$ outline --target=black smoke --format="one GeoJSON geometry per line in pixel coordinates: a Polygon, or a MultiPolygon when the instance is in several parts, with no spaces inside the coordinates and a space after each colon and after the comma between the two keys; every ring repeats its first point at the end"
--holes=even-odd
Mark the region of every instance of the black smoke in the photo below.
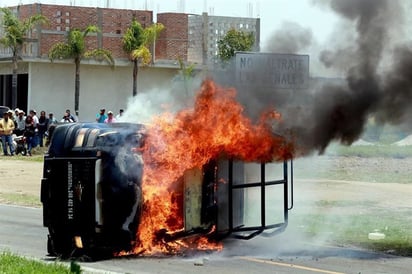
{"type": "MultiPolygon", "coordinates": [[[[403,10],[397,1],[381,0],[349,0],[345,1],[334,0],[326,2],[330,8],[344,19],[352,23],[353,29],[356,33],[354,40],[347,43],[344,47],[326,50],[321,53],[320,58],[326,66],[342,68],[340,56],[344,56],[349,65],[345,73],[345,81],[338,85],[323,84],[316,92],[311,111],[312,115],[308,115],[303,128],[295,128],[297,137],[302,145],[309,150],[314,149],[322,152],[333,139],[349,145],[358,139],[364,131],[366,122],[371,115],[375,116],[380,123],[389,123],[401,124],[406,122],[408,107],[411,102],[412,87],[410,79],[412,68],[412,52],[404,47],[395,49],[396,54],[389,58],[385,55],[390,53],[389,45],[393,37],[391,32],[395,32],[401,26],[403,10]]],[[[349,31],[342,29],[342,33],[349,31]]]]}
{"type": "MultiPolygon", "coordinates": [[[[323,152],[333,140],[350,145],[361,137],[368,121],[372,116],[378,124],[389,124],[398,126],[409,135],[412,131],[412,80],[412,50],[405,42],[405,36],[402,42],[399,38],[405,26],[403,19],[406,8],[397,0],[318,0],[312,2],[336,13],[342,21],[334,31],[329,43],[319,46],[313,40],[311,31],[292,23],[283,26],[281,30],[274,32],[266,49],[273,53],[295,53],[306,54],[302,50],[310,44],[320,47],[318,61],[323,64],[324,68],[339,72],[335,78],[310,77],[308,90],[283,90],[259,88],[259,82],[255,88],[238,86],[227,79],[235,79],[231,68],[236,69],[234,65],[227,67],[225,71],[218,72],[215,77],[220,82],[227,85],[234,85],[238,90],[238,98],[245,106],[245,110],[250,117],[255,118],[262,111],[272,106],[283,114],[282,122],[273,126],[276,133],[292,136],[303,152],[323,152]]],[[[266,73],[257,69],[255,73],[266,73]]],[[[315,56],[310,56],[311,62],[315,56]]]]}

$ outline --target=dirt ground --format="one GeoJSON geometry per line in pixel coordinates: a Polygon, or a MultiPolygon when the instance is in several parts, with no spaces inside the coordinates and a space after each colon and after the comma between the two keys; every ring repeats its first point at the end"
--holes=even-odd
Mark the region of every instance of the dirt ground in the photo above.
{"type": "Polygon", "coordinates": [[[42,175],[43,162],[39,162],[19,160],[11,160],[9,159],[5,160],[0,157],[0,193],[11,193],[31,195],[39,195],[42,175]]]}
{"type": "MultiPolygon", "coordinates": [[[[401,208],[412,207],[412,158],[393,158],[377,157],[373,158],[349,157],[318,156],[318,157],[305,158],[296,160],[294,166],[296,181],[295,185],[297,190],[301,189],[304,199],[310,199],[316,201],[322,200],[329,201],[356,201],[360,203],[372,205],[376,207],[392,207],[401,208]],[[325,177],[319,174],[318,170],[329,170],[333,173],[347,174],[351,179],[336,179],[325,177]],[[397,183],[401,181],[404,183],[397,183]],[[375,179],[380,176],[381,178],[375,179]]],[[[295,197],[300,197],[297,191],[295,197]]]]}
{"type": "MultiPolygon", "coordinates": [[[[410,178],[412,173],[412,158],[399,159],[387,158],[332,157],[322,156],[296,160],[294,166],[296,177],[294,187],[294,196],[297,204],[320,201],[353,201],[361,202],[366,205],[373,205],[376,207],[383,207],[412,208],[412,178],[410,184],[401,184],[393,182],[383,183],[369,182],[364,180],[360,181],[332,180],[329,178],[317,178],[317,174],[312,174],[307,171],[323,169],[344,170],[350,173],[362,169],[372,174],[375,172],[383,170],[390,174],[396,174],[396,176],[406,176],[410,178]],[[305,176],[300,175],[301,170],[305,170],[305,176]]],[[[1,197],[9,193],[34,196],[38,196],[40,192],[40,188],[43,164],[39,162],[5,159],[0,158],[0,204],[5,202],[1,197]]]]}

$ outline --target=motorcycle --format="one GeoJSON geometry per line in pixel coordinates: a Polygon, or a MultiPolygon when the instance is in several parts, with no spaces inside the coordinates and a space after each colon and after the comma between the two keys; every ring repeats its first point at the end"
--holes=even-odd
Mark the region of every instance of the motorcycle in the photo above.
{"type": "Polygon", "coordinates": [[[27,146],[26,137],[23,135],[19,136],[15,135],[13,135],[13,141],[15,149],[15,153],[16,155],[21,154],[22,156],[26,156],[27,154],[27,146]]]}

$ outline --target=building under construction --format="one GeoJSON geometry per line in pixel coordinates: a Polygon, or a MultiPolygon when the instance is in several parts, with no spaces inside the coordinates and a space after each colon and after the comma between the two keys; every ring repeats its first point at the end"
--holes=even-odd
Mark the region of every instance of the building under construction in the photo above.
{"type": "MultiPolygon", "coordinates": [[[[35,14],[41,14],[49,19],[49,24],[38,26],[29,33],[21,53],[18,68],[18,83],[17,106],[22,109],[45,109],[49,112],[58,113],[66,108],[73,109],[74,73],[73,60],[58,60],[51,63],[48,57],[48,50],[56,43],[65,41],[67,33],[72,29],[83,29],[89,25],[95,25],[102,31],[96,35],[89,35],[86,40],[88,49],[104,48],[111,51],[115,61],[115,69],[111,70],[105,63],[82,59],[81,70],[81,90],[80,101],[94,102],[96,106],[80,104],[80,112],[85,120],[93,120],[96,109],[100,106],[116,109],[124,108],[132,93],[132,65],[122,48],[121,39],[135,17],[144,28],[154,22],[153,10],[141,10],[53,5],[35,3],[10,7],[21,21],[35,14]],[[48,98],[46,106],[43,98],[48,98]],[[96,100],[97,91],[99,95],[96,100]]],[[[156,21],[166,26],[152,49],[153,57],[152,64],[139,72],[139,90],[144,91],[168,87],[180,68],[179,61],[198,65],[199,68],[217,61],[217,42],[232,28],[254,33],[257,51],[259,47],[260,35],[260,20],[256,18],[246,18],[210,16],[206,13],[200,15],[180,13],[159,13],[156,21]]],[[[11,105],[12,53],[9,48],[0,48],[0,105],[11,105]]],[[[0,28],[0,35],[5,32],[0,28]]]]}

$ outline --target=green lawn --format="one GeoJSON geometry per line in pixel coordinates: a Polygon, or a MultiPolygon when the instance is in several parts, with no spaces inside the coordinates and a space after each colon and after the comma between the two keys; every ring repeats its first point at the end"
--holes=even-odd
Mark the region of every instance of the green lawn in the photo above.
{"type": "Polygon", "coordinates": [[[398,158],[402,159],[403,158],[412,157],[412,145],[408,146],[400,146],[384,144],[368,145],[344,146],[339,144],[333,143],[327,149],[325,154],[332,156],[353,156],[369,158],[370,157],[387,157],[398,158]]]}
{"type": "Polygon", "coordinates": [[[0,273],[11,274],[49,274],[80,273],[82,272],[79,265],[73,262],[71,263],[70,267],[57,262],[49,263],[41,262],[36,260],[28,259],[6,251],[0,253],[0,273]]]}

